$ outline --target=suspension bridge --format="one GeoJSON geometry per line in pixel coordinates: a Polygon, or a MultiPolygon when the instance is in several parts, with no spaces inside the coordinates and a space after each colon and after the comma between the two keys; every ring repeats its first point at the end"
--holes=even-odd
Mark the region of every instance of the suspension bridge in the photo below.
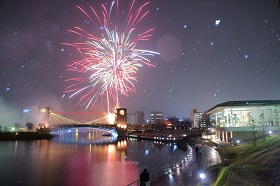
{"type": "MultiPolygon", "coordinates": [[[[84,122],[78,121],[70,118],[64,117],[65,113],[61,114],[61,115],[57,113],[50,111],[49,114],[49,123],[51,126],[68,125],[100,125],[98,124],[106,125],[110,125],[109,118],[108,114],[105,115],[99,118],[92,120],[84,122]]],[[[94,114],[90,112],[86,112],[72,113],[68,112],[67,114],[78,114],[82,115],[89,114],[94,114]]],[[[115,123],[110,123],[113,124],[115,123]]]]}
{"type": "Polygon", "coordinates": [[[115,113],[91,112],[93,111],[83,112],[54,112],[49,108],[51,107],[38,107],[38,111],[36,108],[38,115],[38,123],[44,125],[46,125],[52,128],[71,127],[100,127],[108,129],[116,129],[116,131],[120,134],[125,134],[125,133],[127,126],[127,109],[125,108],[117,108],[115,113]],[[97,119],[92,119],[92,118],[96,118],[97,119]],[[79,120],[83,120],[84,121],[79,121],[79,120]]]}

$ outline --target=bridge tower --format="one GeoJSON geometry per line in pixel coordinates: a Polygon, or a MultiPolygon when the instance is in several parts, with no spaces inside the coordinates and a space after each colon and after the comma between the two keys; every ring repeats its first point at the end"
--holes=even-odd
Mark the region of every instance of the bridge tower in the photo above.
{"type": "Polygon", "coordinates": [[[50,107],[38,107],[38,123],[40,124],[44,124],[48,126],[49,126],[49,121],[50,111],[50,107]]]}
{"type": "Polygon", "coordinates": [[[115,121],[118,128],[126,129],[127,127],[127,109],[125,108],[118,108],[116,109],[117,113],[116,115],[116,119],[115,121]]]}

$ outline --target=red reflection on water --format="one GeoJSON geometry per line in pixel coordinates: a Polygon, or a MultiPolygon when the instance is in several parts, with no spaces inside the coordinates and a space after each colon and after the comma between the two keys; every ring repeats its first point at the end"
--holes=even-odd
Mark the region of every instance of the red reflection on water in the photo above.
{"type": "Polygon", "coordinates": [[[67,170],[65,177],[68,179],[63,181],[65,185],[73,186],[76,185],[81,185],[85,186],[89,185],[126,185],[131,182],[137,179],[138,172],[138,168],[136,162],[129,162],[121,161],[123,151],[116,151],[116,145],[111,144],[105,146],[97,145],[93,146],[94,151],[88,154],[82,152],[77,154],[73,154],[69,159],[69,163],[65,166],[68,166],[64,169],[67,170]]]}

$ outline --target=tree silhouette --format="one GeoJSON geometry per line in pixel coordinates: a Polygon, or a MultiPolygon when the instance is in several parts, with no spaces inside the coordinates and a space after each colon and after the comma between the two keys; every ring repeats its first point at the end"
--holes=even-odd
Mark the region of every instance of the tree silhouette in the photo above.
{"type": "Polygon", "coordinates": [[[274,123],[273,123],[275,128],[276,128],[278,135],[280,132],[280,125],[279,118],[280,110],[279,106],[275,106],[275,108],[273,112],[274,112],[274,123]]]}
{"type": "Polygon", "coordinates": [[[256,137],[258,132],[255,120],[252,118],[250,120],[249,127],[251,128],[253,139],[253,143],[255,147],[256,145],[256,137]]]}
{"type": "Polygon", "coordinates": [[[268,126],[265,122],[265,120],[264,113],[262,113],[260,114],[259,127],[262,133],[263,141],[265,141],[265,136],[266,130],[268,126]]]}
{"type": "Polygon", "coordinates": [[[26,124],[26,128],[31,131],[34,129],[34,124],[29,122],[27,123],[26,124]]]}

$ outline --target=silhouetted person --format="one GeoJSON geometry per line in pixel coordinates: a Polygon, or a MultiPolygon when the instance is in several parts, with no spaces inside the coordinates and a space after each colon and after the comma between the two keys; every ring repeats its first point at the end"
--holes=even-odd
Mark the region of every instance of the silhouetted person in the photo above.
{"type": "Polygon", "coordinates": [[[196,157],[198,157],[198,154],[199,148],[197,144],[195,146],[196,157]]]}
{"type": "Polygon", "coordinates": [[[146,168],[144,170],[140,175],[140,186],[150,186],[149,172],[148,172],[146,168]]]}
{"type": "Polygon", "coordinates": [[[200,159],[202,156],[202,147],[199,147],[198,151],[200,159]]]}

